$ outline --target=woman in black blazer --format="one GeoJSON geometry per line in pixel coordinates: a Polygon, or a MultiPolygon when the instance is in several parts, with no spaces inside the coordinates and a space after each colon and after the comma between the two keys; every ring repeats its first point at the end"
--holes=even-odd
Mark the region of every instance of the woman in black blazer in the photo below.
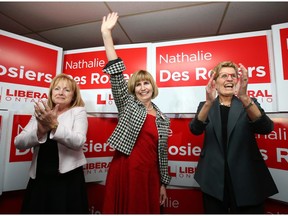
{"type": "Polygon", "coordinates": [[[210,79],[206,88],[206,101],[200,102],[195,118],[189,123],[190,130],[194,135],[199,135],[205,132],[204,142],[194,179],[198,182],[203,193],[203,204],[205,213],[223,214],[228,213],[236,213],[240,214],[247,213],[264,213],[264,201],[268,197],[278,193],[277,188],[258,148],[254,133],[261,134],[268,134],[274,129],[274,124],[261,107],[255,98],[251,98],[247,95],[248,73],[245,67],[241,63],[238,73],[238,66],[232,62],[228,61],[219,63],[214,69],[210,79]]]}

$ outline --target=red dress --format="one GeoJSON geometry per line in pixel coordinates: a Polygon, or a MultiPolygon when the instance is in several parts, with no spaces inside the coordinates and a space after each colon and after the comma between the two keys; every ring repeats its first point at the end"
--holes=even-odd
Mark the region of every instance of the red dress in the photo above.
{"type": "Polygon", "coordinates": [[[158,162],[158,155],[157,151],[158,141],[158,133],[155,122],[155,116],[148,114],[130,156],[129,156],[118,151],[116,151],[109,168],[106,181],[106,188],[102,213],[107,214],[123,214],[127,213],[132,214],[147,214],[149,213],[160,214],[160,176],[158,162]]]}

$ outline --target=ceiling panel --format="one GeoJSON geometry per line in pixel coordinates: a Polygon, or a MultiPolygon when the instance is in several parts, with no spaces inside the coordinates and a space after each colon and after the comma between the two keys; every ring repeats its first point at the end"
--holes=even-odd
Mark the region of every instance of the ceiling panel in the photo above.
{"type": "Polygon", "coordinates": [[[288,2],[245,2],[245,4],[238,2],[232,2],[229,6],[223,24],[219,33],[224,34],[234,32],[246,32],[253,31],[266,30],[271,29],[271,25],[280,23],[288,21],[288,2]]]}
{"type": "Polygon", "coordinates": [[[113,32],[116,45],[121,44],[125,44],[168,41],[236,33],[265,30],[271,29],[271,25],[288,22],[288,2],[283,1],[279,2],[275,1],[265,2],[256,1],[252,2],[246,1],[229,2],[219,1],[167,1],[110,1],[106,2],[100,1],[61,1],[57,2],[53,1],[43,1],[31,2],[19,1],[11,1],[9,2],[0,2],[0,29],[64,48],[64,50],[78,49],[90,47],[103,46],[100,29],[101,25],[102,17],[112,11],[117,11],[120,17],[117,25],[113,32]]]}
{"type": "Polygon", "coordinates": [[[97,20],[101,20],[103,16],[110,12],[106,6],[103,2],[19,2],[15,3],[11,2],[9,3],[0,3],[0,12],[12,18],[28,28],[34,31],[41,31],[56,28],[69,26],[93,21],[97,20]]]}
{"type": "MultiPolygon", "coordinates": [[[[35,40],[46,43],[54,45],[55,45],[57,44],[53,43],[45,38],[44,39],[41,35],[33,33],[32,33],[30,34],[26,34],[25,37],[35,40]]],[[[60,48],[61,47],[63,48],[61,44],[60,48]]]]}
{"type": "Polygon", "coordinates": [[[178,9],[172,9],[168,11],[164,11],[148,13],[121,18],[119,21],[124,30],[129,36],[134,43],[145,42],[150,42],[170,40],[180,39],[184,39],[196,37],[216,34],[218,28],[224,12],[225,7],[226,3],[217,3],[213,4],[191,7],[186,7],[178,9]]]}
{"type": "MultiPolygon", "coordinates": [[[[49,38],[53,43],[58,44],[65,50],[71,49],[95,47],[99,46],[103,46],[101,34],[101,21],[85,24],[79,25],[63,28],[42,32],[39,34],[45,38],[49,38]]],[[[113,32],[115,44],[129,44],[130,42],[127,37],[119,26],[118,24],[114,29],[113,32]]]]}
{"type": "Polygon", "coordinates": [[[122,16],[139,14],[141,13],[152,12],[171,9],[185,7],[195,5],[204,4],[208,4],[205,2],[198,2],[188,1],[180,2],[182,1],[168,2],[163,1],[157,2],[150,1],[146,2],[129,2],[127,5],[127,2],[119,2],[113,1],[115,2],[107,2],[107,6],[112,10],[110,11],[115,11],[119,12],[122,16]]]}
{"type": "MultiPolygon", "coordinates": [[[[13,20],[6,16],[0,13],[0,29],[17,34],[24,34],[30,32],[30,30],[19,24],[13,20]]],[[[0,6],[1,8],[1,4],[0,6]]]]}

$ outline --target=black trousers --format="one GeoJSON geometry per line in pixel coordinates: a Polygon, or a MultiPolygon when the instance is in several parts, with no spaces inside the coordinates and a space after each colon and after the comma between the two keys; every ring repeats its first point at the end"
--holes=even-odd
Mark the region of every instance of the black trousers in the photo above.
{"type": "Polygon", "coordinates": [[[207,214],[264,214],[264,203],[262,203],[258,205],[238,207],[236,204],[235,199],[231,198],[229,202],[221,201],[205,193],[203,193],[203,201],[204,213],[207,214]]]}

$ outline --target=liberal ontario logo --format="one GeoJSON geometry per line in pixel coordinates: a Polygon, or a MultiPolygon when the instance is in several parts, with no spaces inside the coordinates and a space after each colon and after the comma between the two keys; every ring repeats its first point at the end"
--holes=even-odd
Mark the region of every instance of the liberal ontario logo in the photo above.
{"type": "Polygon", "coordinates": [[[23,89],[10,89],[8,88],[6,89],[2,87],[0,89],[0,103],[5,102],[37,102],[40,100],[44,99],[48,99],[48,94],[44,92],[35,91],[23,89]]]}

